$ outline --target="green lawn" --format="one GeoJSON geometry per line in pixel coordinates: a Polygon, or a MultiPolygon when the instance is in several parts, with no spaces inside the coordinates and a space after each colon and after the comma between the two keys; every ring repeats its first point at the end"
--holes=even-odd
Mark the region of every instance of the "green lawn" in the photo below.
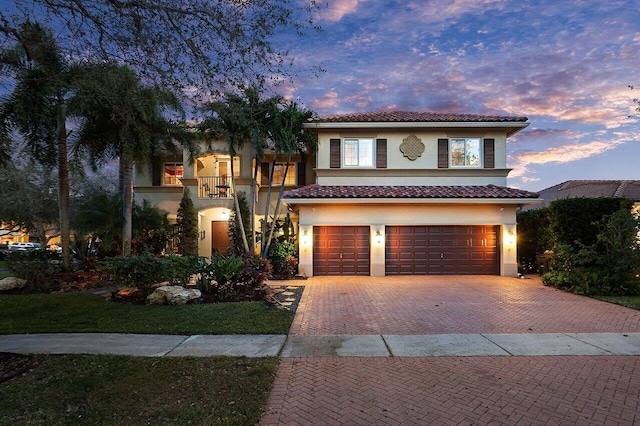
{"type": "Polygon", "coordinates": [[[276,358],[253,359],[220,357],[206,358],[141,358],[101,355],[97,356],[81,355],[49,356],[37,356],[39,366],[27,374],[0,384],[0,425],[137,425],[141,424],[164,425],[254,425],[257,421],[274,379],[278,363],[276,358]]]}
{"type": "Polygon", "coordinates": [[[46,294],[0,295],[0,334],[46,333],[63,332],[96,332],[189,335],[200,334],[287,334],[294,315],[292,312],[276,309],[261,302],[253,302],[166,306],[129,305],[111,302],[77,293],[46,294]]]}
{"type": "Polygon", "coordinates": [[[594,298],[600,300],[608,302],[613,303],[627,307],[640,310],[640,296],[594,296],[594,298]]]}
{"type": "Polygon", "coordinates": [[[0,272],[0,280],[10,276],[14,276],[13,273],[9,272],[0,272]]]}

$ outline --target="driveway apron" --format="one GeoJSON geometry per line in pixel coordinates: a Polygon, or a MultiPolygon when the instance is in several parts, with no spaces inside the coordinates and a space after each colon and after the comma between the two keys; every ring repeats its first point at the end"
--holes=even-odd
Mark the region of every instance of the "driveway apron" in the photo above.
{"type": "MultiPolygon", "coordinates": [[[[390,356],[336,356],[321,353],[313,357],[299,357],[295,354],[284,355],[260,425],[273,425],[526,424],[600,424],[640,425],[640,356],[610,356],[603,347],[584,352],[602,355],[520,356],[503,356],[490,352],[485,356],[390,356]]],[[[606,333],[640,333],[640,312],[544,287],[538,278],[521,279],[487,276],[405,277],[315,277],[308,280],[288,339],[317,336],[319,342],[327,336],[344,336],[343,341],[358,342],[357,336],[374,335],[393,345],[393,340],[450,341],[443,336],[462,335],[452,340],[458,343],[479,334],[496,342],[510,342],[509,335],[524,334],[579,336],[583,340],[606,333]]]]}

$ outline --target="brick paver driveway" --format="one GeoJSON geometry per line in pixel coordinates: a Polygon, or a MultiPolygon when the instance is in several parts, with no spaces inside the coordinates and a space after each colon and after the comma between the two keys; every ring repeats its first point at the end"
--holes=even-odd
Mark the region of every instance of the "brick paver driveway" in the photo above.
{"type": "MultiPolygon", "coordinates": [[[[485,357],[360,358],[328,357],[282,359],[276,380],[260,424],[271,425],[617,425],[640,425],[640,356],[489,356],[485,357]]],[[[329,277],[309,279],[290,334],[432,334],[457,333],[638,332],[640,328],[640,312],[543,287],[538,279],[521,280],[497,277],[386,277],[382,278],[329,277]]]]}
{"type": "Polygon", "coordinates": [[[537,277],[524,279],[487,276],[456,276],[412,277],[314,277],[309,280],[289,334],[420,334],[597,332],[640,331],[640,311],[625,308],[545,287],[537,277]]]}

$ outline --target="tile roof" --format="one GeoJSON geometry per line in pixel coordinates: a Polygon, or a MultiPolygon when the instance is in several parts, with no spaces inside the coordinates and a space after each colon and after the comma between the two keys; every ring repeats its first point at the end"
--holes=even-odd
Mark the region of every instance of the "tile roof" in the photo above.
{"type": "Polygon", "coordinates": [[[552,201],[563,198],[598,197],[620,197],[629,198],[640,203],[640,180],[569,180],[554,186],[541,190],[540,195],[544,200],[544,204],[547,205],[552,201]]]}
{"type": "Polygon", "coordinates": [[[484,198],[488,199],[503,198],[538,198],[538,194],[523,190],[492,185],[482,186],[323,186],[315,184],[284,192],[284,198],[291,199],[301,199],[318,198],[322,199],[333,198],[345,199],[352,198],[426,198],[430,199],[437,198],[484,198]]]}
{"type": "Polygon", "coordinates": [[[414,111],[377,111],[373,112],[354,113],[323,116],[318,118],[318,122],[322,123],[335,122],[526,122],[529,118],[520,116],[504,116],[465,114],[438,113],[414,111]]]}

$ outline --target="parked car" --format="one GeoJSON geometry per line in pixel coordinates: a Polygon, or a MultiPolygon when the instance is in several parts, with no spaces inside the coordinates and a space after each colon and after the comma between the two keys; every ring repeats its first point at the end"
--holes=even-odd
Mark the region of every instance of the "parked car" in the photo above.
{"type": "Polygon", "coordinates": [[[40,248],[40,244],[36,243],[24,242],[18,242],[20,243],[15,243],[8,246],[9,251],[28,251],[35,250],[40,248]]]}

